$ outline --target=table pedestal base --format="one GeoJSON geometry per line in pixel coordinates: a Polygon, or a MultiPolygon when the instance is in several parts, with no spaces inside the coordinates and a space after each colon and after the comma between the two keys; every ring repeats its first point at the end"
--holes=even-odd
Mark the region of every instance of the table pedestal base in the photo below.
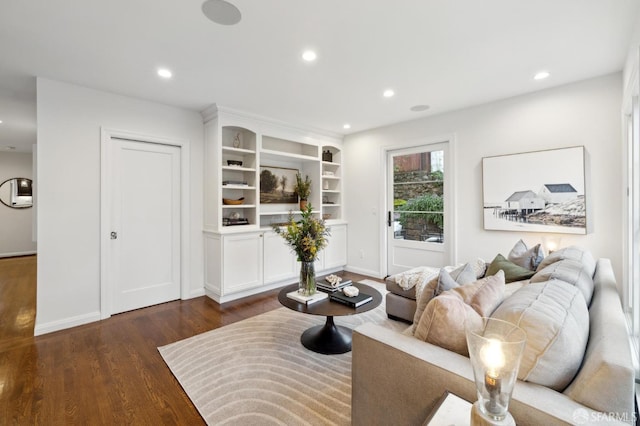
{"type": "Polygon", "coordinates": [[[307,329],[301,336],[301,343],[308,349],[315,352],[328,355],[345,353],[351,351],[352,345],[352,330],[346,327],[334,325],[333,316],[328,316],[325,324],[307,329]]]}

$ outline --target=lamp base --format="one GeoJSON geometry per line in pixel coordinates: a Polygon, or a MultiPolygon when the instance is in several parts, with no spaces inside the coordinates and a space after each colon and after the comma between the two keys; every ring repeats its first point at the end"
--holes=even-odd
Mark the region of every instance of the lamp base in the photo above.
{"type": "Polygon", "coordinates": [[[480,410],[478,400],[473,405],[471,411],[470,418],[470,422],[471,426],[516,426],[515,421],[511,415],[511,414],[507,412],[506,417],[500,421],[492,419],[487,416],[480,410]]]}

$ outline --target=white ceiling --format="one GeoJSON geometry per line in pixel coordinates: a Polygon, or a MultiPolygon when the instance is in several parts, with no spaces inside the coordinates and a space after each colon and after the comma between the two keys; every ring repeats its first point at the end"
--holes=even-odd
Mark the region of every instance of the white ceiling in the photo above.
{"type": "Polygon", "coordinates": [[[0,146],[35,143],[35,75],[200,111],[212,103],[338,133],[349,133],[470,106],[622,70],[639,9],[638,0],[390,0],[231,0],[242,12],[242,21],[236,26],[217,25],[205,18],[201,11],[202,0],[82,0],[0,0],[0,121],[0,146]],[[303,63],[300,56],[307,47],[317,50],[318,58],[314,64],[303,63]],[[174,77],[167,81],[157,78],[156,69],[161,66],[172,69],[174,77]],[[533,82],[532,75],[543,68],[551,72],[550,79],[533,82]],[[426,112],[411,112],[410,107],[420,104],[431,105],[426,112]],[[395,90],[396,96],[387,100],[380,95],[387,87],[395,90]],[[341,127],[347,122],[353,127],[348,131],[341,127]]]}

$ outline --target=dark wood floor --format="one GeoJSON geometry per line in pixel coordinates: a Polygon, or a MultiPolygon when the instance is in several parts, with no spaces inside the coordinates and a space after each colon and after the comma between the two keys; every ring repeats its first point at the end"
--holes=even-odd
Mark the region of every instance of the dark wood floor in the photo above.
{"type": "MultiPolygon", "coordinates": [[[[0,259],[0,424],[30,425],[34,424],[53,425],[175,424],[198,425],[204,422],[158,353],[158,347],[280,307],[277,298],[277,290],[221,305],[206,297],[167,303],[114,316],[110,319],[34,338],[36,257],[0,259]]],[[[356,280],[364,277],[349,273],[349,278],[356,280]]]]}

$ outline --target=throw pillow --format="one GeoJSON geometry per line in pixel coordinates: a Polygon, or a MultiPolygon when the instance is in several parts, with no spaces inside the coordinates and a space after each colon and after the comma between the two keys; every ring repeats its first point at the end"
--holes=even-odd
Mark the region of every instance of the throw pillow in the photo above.
{"type": "Polygon", "coordinates": [[[531,278],[534,274],[536,272],[518,265],[510,261],[500,254],[498,254],[487,268],[486,275],[488,276],[495,275],[500,270],[504,271],[505,278],[505,282],[508,283],[519,281],[531,278]]]}
{"type": "Polygon", "coordinates": [[[540,243],[529,249],[525,243],[521,238],[511,250],[507,257],[508,260],[524,268],[535,271],[544,258],[544,251],[540,243]]]}
{"type": "Polygon", "coordinates": [[[578,371],[583,359],[589,335],[589,314],[585,300],[577,288],[559,280],[550,281],[526,285],[506,300],[497,308],[492,317],[510,322],[523,328],[527,335],[527,340],[518,375],[518,379],[542,385],[560,392],[571,382],[578,371]]]}
{"type": "Polygon", "coordinates": [[[488,265],[487,264],[482,258],[478,258],[473,261],[469,263],[474,271],[475,271],[476,275],[476,279],[479,279],[485,276],[486,270],[488,265]]]}
{"type": "Polygon", "coordinates": [[[441,269],[437,277],[428,282],[423,289],[417,302],[412,328],[414,332],[424,311],[429,301],[443,292],[451,289],[460,285],[464,285],[475,281],[475,272],[470,264],[466,264],[455,269],[449,273],[445,268],[441,269]]]}
{"type": "Polygon", "coordinates": [[[463,355],[468,356],[465,332],[465,322],[468,326],[482,325],[482,316],[489,316],[503,300],[505,285],[503,272],[499,271],[495,276],[490,276],[469,284],[453,288],[432,299],[427,305],[417,325],[414,335],[417,338],[463,355]]]}

